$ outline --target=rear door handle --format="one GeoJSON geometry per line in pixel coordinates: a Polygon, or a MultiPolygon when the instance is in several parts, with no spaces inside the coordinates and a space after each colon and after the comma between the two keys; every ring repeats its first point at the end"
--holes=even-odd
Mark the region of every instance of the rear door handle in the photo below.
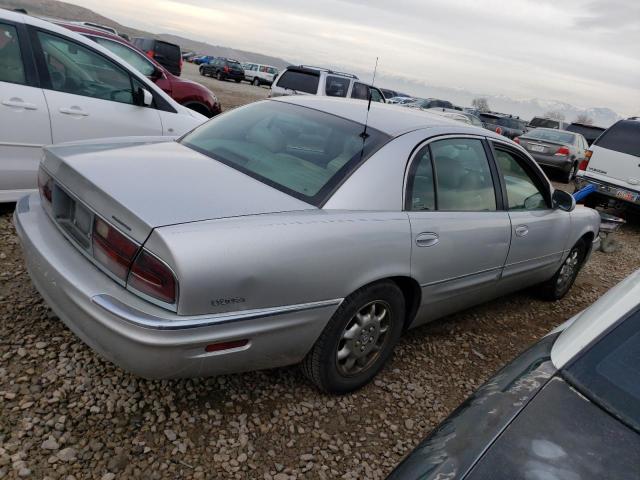
{"type": "Polygon", "coordinates": [[[425,232],[418,235],[415,240],[418,247],[428,247],[433,246],[439,243],[439,238],[437,234],[429,232],[425,232]]]}
{"type": "Polygon", "coordinates": [[[59,109],[59,112],[63,114],[79,116],[88,116],[89,114],[81,109],[80,107],[77,107],[73,106],[75,107],[64,108],[64,107],[59,109]]]}
{"type": "Polygon", "coordinates": [[[524,225],[520,225],[516,227],[515,231],[517,236],[522,237],[526,236],[527,235],[529,231],[528,226],[524,225]]]}
{"type": "Polygon", "coordinates": [[[8,100],[1,101],[2,105],[13,108],[28,110],[37,110],[37,106],[34,104],[24,102],[21,98],[13,97],[8,100]]]}

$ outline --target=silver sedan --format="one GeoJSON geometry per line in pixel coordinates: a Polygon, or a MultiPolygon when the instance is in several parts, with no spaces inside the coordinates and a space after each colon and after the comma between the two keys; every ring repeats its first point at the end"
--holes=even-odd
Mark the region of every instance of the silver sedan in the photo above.
{"type": "Polygon", "coordinates": [[[80,338],[107,359],[145,378],[200,376],[276,367],[302,362],[304,372],[323,391],[342,393],[363,386],[381,370],[404,330],[533,284],[550,300],[564,297],[598,239],[599,217],[592,209],[576,207],[572,196],[554,189],[526,150],[501,136],[421,111],[374,104],[338,99],[292,96],[250,104],[218,116],[175,142],[160,138],[129,138],[47,147],[39,174],[40,193],[25,197],[16,205],[15,222],[32,280],[52,309],[80,338]]]}

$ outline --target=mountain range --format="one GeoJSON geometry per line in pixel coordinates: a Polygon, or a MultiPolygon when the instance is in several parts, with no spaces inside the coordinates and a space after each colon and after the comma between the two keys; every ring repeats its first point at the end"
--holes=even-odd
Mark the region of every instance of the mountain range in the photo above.
{"type": "MultiPolygon", "coordinates": [[[[610,108],[604,107],[581,108],[562,101],[535,98],[525,99],[516,99],[501,95],[494,95],[448,87],[430,85],[426,82],[419,82],[397,75],[392,76],[380,74],[376,78],[376,85],[404,92],[412,96],[442,98],[463,106],[469,106],[474,98],[486,98],[491,110],[513,114],[527,120],[535,116],[541,116],[550,111],[559,113],[568,121],[573,121],[579,116],[587,115],[595,125],[607,127],[622,117],[610,108]]],[[[151,33],[126,26],[84,7],[55,0],[0,0],[0,7],[9,9],[20,8],[26,9],[29,14],[40,16],[71,20],[89,21],[113,27],[119,32],[127,34],[131,37],[142,36],[151,36],[181,45],[183,51],[193,51],[205,54],[234,58],[242,62],[247,61],[272,65],[282,69],[294,62],[265,54],[236,49],[193,40],[183,36],[161,33],[151,33]]],[[[371,72],[362,72],[352,71],[367,82],[371,80],[371,72]]],[[[349,66],[332,66],[341,71],[350,71],[349,66]]]]}

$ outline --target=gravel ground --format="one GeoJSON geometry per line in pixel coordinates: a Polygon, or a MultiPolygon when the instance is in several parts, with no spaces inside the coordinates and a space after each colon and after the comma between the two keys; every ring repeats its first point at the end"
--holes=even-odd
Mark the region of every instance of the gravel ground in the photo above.
{"type": "MultiPolygon", "coordinates": [[[[295,367],[212,378],[169,381],[141,380],[102,360],[69,331],[47,307],[30,283],[11,221],[11,207],[0,206],[0,478],[99,479],[159,478],[270,479],[382,479],[430,430],[495,371],[558,324],[589,305],[612,286],[640,266],[640,225],[627,225],[620,234],[621,250],[613,255],[596,252],[568,296],[558,303],[544,303],[528,292],[515,294],[409,332],[401,339],[392,362],[371,384],[350,396],[332,397],[318,393],[295,367]]],[[[248,85],[205,79],[228,108],[266,96],[267,90],[248,85]]]]}

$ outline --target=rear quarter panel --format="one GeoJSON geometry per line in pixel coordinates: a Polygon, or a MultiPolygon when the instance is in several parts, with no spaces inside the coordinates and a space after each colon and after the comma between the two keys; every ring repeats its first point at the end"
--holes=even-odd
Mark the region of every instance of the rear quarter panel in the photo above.
{"type": "Polygon", "coordinates": [[[177,275],[180,288],[178,314],[190,315],[292,305],[310,302],[343,298],[362,286],[383,278],[400,275],[409,275],[411,238],[409,222],[406,214],[401,212],[364,212],[315,210],[291,213],[266,214],[207,221],[163,227],[154,230],[145,246],[169,264],[177,275]]]}

